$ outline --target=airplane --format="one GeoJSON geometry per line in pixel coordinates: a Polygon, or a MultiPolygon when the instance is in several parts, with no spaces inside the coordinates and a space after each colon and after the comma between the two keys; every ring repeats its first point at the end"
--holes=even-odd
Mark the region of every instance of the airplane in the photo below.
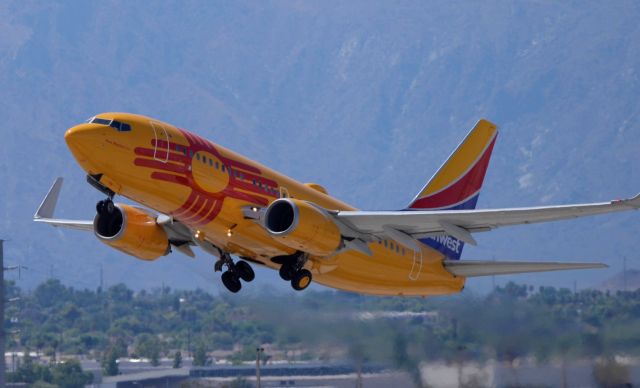
{"type": "Polygon", "coordinates": [[[457,293],[463,290],[467,278],[479,276],[607,267],[598,263],[460,260],[464,244],[477,244],[473,235],[505,226],[546,222],[640,208],[640,194],[632,198],[599,203],[501,209],[475,209],[498,132],[496,125],[482,118],[478,122],[440,168],[404,209],[395,211],[361,211],[329,195],[325,188],[315,183],[301,183],[250,159],[181,128],[143,115],[123,113],[101,113],[66,131],[64,138],[75,159],[87,174],[87,181],[106,196],[97,203],[94,220],[54,219],[54,212],[63,181],[57,178],[34,215],[34,221],[61,227],[93,232],[99,241],[138,259],[152,261],[175,251],[194,258],[193,246],[217,258],[213,270],[222,272],[221,281],[232,294],[240,291],[243,282],[250,282],[256,277],[251,265],[260,265],[273,269],[296,290],[305,290],[313,282],[336,289],[374,295],[432,296],[457,293]],[[113,202],[117,194],[142,205],[136,206],[113,202]]]}

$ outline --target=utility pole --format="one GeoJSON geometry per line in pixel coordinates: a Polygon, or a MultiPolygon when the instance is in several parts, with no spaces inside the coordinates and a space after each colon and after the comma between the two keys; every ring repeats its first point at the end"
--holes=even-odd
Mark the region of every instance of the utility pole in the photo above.
{"type": "Polygon", "coordinates": [[[627,292],[627,277],[626,260],[626,256],[624,256],[623,259],[623,291],[627,292]]]}
{"type": "Polygon", "coordinates": [[[103,292],[104,288],[103,287],[103,266],[101,262],[99,266],[100,279],[99,288],[100,292],[103,292]]]}
{"type": "Polygon", "coordinates": [[[4,240],[0,239],[0,280],[3,282],[0,286],[0,387],[6,387],[5,370],[5,342],[6,338],[4,322],[5,322],[5,296],[4,273],[4,268],[3,245],[4,240]]]}
{"type": "Polygon", "coordinates": [[[257,388],[261,388],[260,371],[261,354],[264,352],[264,348],[260,347],[256,348],[256,374],[257,388]]]}

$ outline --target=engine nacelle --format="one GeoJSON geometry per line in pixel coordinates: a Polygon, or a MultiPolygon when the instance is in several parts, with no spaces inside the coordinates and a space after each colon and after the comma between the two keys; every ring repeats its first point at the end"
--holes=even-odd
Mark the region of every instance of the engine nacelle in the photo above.
{"type": "Polygon", "coordinates": [[[169,253],[169,239],[164,229],[156,223],[155,218],[143,210],[138,208],[123,204],[115,204],[113,213],[97,214],[94,220],[94,231],[99,240],[106,244],[127,254],[143,260],[154,260],[169,253]]]}
{"type": "Polygon", "coordinates": [[[340,229],[324,210],[304,201],[288,198],[274,200],[264,213],[263,224],[266,230],[277,240],[288,247],[317,256],[328,256],[337,250],[341,242],[341,236],[340,229]]]}

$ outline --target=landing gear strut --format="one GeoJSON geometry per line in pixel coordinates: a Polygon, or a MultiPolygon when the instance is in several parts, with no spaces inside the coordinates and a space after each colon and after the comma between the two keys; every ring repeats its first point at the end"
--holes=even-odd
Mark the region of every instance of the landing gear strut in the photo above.
{"type": "Polygon", "coordinates": [[[220,259],[215,263],[214,268],[215,271],[222,271],[224,265],[228,269],[222,273],[221,280],[225,287],[232,293],[236,293],[241,290],[242,285],[240,281],[250,282],[255,279],[255,274],[250,264],[243,260],[240,260],[235,264],[229,253],[227,252],[220,251],[220,259]]]}
{"type": "Polygon", "coordinates": [[[311,283],[312,279],[312,275],[310,271],[303,268],[309,257],[307,253],[299,252],[289,256],[281,256],[277,258],[277,260],[283,262],[279,270],[279,274],[282,279],[286,281],[290,281],[292,288],[298,291],[306,289],[311,283]]]}

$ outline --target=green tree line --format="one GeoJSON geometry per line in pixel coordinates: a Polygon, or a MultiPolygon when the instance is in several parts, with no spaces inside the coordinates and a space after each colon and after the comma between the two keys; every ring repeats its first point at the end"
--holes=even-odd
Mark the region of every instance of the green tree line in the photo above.
{"type": "Polygon", "coordinates": [[[252,293],[212,295],[201,290],[173,290],[168,287],[136,292],[121,284],[102,290],[79,290],[62,284],[56,280],[48,280],[31,291],[23,291],[10,282],[6,286],[9,297],[20,297],[20,301],[8,306],[5,323],[10,331],[19,329],[19,335],[8,338],[8,350],[32,349],[51,355],[58,353],[86,355],[103,361],[103,366],[123,356],[145,357],[156,363],[160,357],[174,357],[181,350],[179,365],[183,355],[195,355],[199,363],[212,362],[206,353],[216,350],[235,351],[231,359],[239,361],[254,358],[256,344],[272,344],[286,358],[321,360],[347,358],[390,363],[409,369],[420,360],[444,360],[448,361],[496,359],[508,361],[530,355],[543,362],[553,357],[572,358],[640,354],[640,291],[611,293],[587,289],[576,293],[566,289],[529,287],[510,283],[486,295],[466,293],[457,296],[432,298],[370,297],[342,292],[309,290],[303,293],[274,292],[267,289],[252,293]],[[415,315],[377,316],[377,312],[411,312],[415,315]]]}

